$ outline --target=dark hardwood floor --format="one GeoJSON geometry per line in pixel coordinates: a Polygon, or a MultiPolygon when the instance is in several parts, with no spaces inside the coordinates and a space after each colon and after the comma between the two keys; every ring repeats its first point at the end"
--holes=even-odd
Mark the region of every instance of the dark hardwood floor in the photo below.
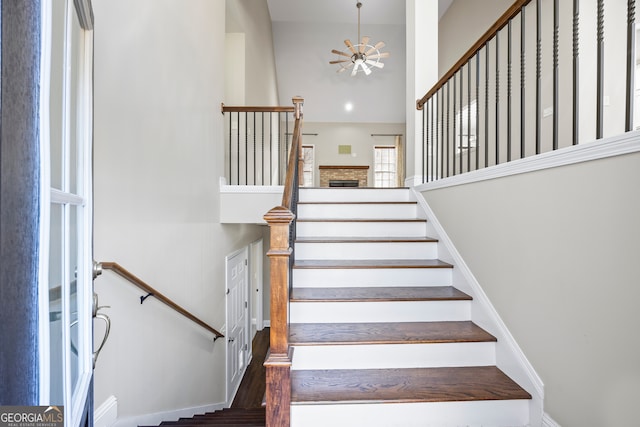
{"type": "Polygon", "coordinates": [[[265,375],[266,371],[263,365],[269,346],[269,341],[270,329],[265,327],[262,331],[258,331],[253,340],[253,351],[252,360],[247,369],[237,393],[232,404],[232,408],[261,408],[262,406],[266,387],[265,380],[265,375]]]}

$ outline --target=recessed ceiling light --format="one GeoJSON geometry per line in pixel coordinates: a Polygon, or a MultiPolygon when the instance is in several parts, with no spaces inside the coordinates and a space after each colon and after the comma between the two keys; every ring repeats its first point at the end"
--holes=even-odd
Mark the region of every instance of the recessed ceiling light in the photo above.
{"type": "Polygon", "coordinates": [[[351,102],[347,102],[345,105],[345,109],[348,113],[349,112],[353,110],[353,104],[351,102]]]}

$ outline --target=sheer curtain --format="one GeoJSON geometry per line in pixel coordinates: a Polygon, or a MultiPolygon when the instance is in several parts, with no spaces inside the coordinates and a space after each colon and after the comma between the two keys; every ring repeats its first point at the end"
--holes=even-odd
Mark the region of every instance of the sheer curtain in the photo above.
{"type": "Polygon", "coordinates": [[[402,135],[395,135],[396,160],[396,165],[397,187],[405,187],[405,161],[404,146],[403,142],[402,135]]]}
{"type": "Polygon", "coordinates": [[[0,405],[38,405],[38,262],[39,210],[39,105],[41,6],[38,0],[0,0],[0,60],[1,64],[0,89],[0,347],[0,405]]]}

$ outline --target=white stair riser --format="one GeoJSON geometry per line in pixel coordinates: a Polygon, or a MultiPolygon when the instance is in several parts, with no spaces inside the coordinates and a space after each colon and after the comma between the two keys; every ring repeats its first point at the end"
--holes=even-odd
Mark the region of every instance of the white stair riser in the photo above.
{"type": "Polygon", "coordinates": [[[307,243],[299,242],[295,244],[295,256],[297,260],[346,259],[356,260],[375,259],[436,259],[438,255],[437,252],[437,242],[381,242],[371,243],[365,242],[307,243]]]}
{"type": "Polygon", "coordinates": [[[452,268],[387,268],[365,269],[293,269],[293,287],[390,287],[397,286],[401,287],[410,286],[450,286],[452,282],[452,268]]]}
{"type": "Polygon", "coordinates": [[[300,204],[298,207],[298,218],[352,218],[367,219],[371,218],[396,219],[417,218],[417,204],[309,204],[300,204]]]}
{"type": "Polygon", "coordinates": [[[422,221],[396,222],[348,222],[332,221],[328,222],[302,221],[297,221],[297,236],[302,237],[366,237],[378,237],[387,236],[396,237],[400,236],[405,237],[417,237],[426,235],[426,222],[422,221]]]}
{"type": "Polygon", "coordinates": [[[372,344],[362,345],[295,345],[292,369],[303,370],[336,369],[369,369],[402,368],[452,367],[475,366],[485,366],[496,365],[495,342],[475,342],[471,343],[372,344]]]}
{"type": "Polygon", "coordinates": [[[290,315],[291,323],[352,323],[385,322],[418,322],[441,321],[463,321],[470,320],[470,301],[387,301],[383,302],[290,302],[290,315]]]}
{"type": "Polygon", "coordinates": [[[415,201],[409,189],[388,189],[384,190],[378,189],[348,189],[344,188],[334,189],[322,188],[324,189],[300,189],[299,196],[299,202],[377,202],[400,201],[415,201]]]}
{"type": "Polygon", "coordinates": [[[352,427],[356,426],[379,427],[456,427],[460,426],[471,427],[507,427],[524,427],[529,425],[530,404],[528,400],[511,400],[507,401],[438,402],[364,404],[291,404],[291,427],[352,427]]]}

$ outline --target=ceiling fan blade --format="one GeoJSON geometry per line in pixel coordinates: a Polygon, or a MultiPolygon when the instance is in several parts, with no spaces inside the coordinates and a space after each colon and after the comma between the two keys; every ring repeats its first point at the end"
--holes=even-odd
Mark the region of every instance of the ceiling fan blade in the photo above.
{"type": "Polygon", "coordinates": [[[353,54],[356,54],[357,52],[354,47],[350,40],[349,39],[345,39],[347,40],[344,40],[345,45],[348,47],[353,54]]]}
{"type": "Polygon", "coordinates": [[[384,63],[374,61],[370,60],[367,60],[366,62],[368,65],[382,69],[384,67],[384,63]]]}
{"type": "Polygon", "coordinates": [[[371,74],[372,72],[370,68],[363,62],[362,64],[361,62],[361,66],[363,70],[367,76],[371,74]]]}
{"type": "Polygon", "coordinates": [[[352,71],[351,76],[352,77],[353,77],[357,74],[358,70],[358,65],[360,64],[355,64],[355,65],[352,71]]]}
{"type": "Polygon", "coordinates": [[[349,58],[352,56],[348,54],[341,51],[335,50],[337,49],[333,49],[331,52],[337,55],[338,55],[344,56],[349,58]]]}
{"type": "Polygon", "coordinates": [[[328,62],[331,64],[336,64],[348,62],[352,62],[348,59],[344,59],[346,60],[335,60],[328,62]]]}
{"type": "Polygon", "coordinates": [[[379,41],[374,47],[370,49],[364,54],[367,55],[367,56],[380,49],[384,47],[385,45],[386,44],[382,41],[379,41]]]}
{"type": "Polygon", "coordinates": [[[348,69],[355,64],[352,62],[345,66],[341,66],[337,71],[337,73],[341,73],[348,69]]]}
{"type": "Polygon", "coordinates": [[[359,47],[359,51],[360,53],[364,53],[365,47],[366,47],[368,43],[370,38],[367,36],[363,36],[362,39],[361,43],[359,47]]]}
{"type": "Polygon", "coordinates": [[[388,52],[382,52],[382,53],[371,55],[366,55],[367,57],[367,59],[372,59],[385,58],[389,57],[390,53],[388,52]]]}

